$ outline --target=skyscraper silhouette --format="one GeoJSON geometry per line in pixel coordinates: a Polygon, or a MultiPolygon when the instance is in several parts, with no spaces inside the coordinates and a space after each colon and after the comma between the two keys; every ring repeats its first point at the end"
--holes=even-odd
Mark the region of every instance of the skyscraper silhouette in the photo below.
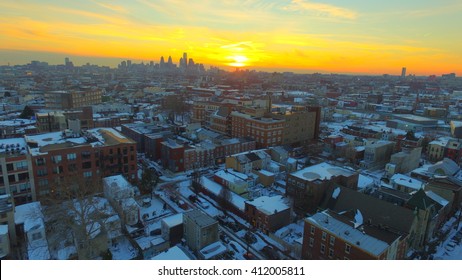
{"type": "Polygon", "coordinates": [[[185,51],[183,54],[183,60],[184,66],[186,69],[188,65],[187,54],[185,51]]]}

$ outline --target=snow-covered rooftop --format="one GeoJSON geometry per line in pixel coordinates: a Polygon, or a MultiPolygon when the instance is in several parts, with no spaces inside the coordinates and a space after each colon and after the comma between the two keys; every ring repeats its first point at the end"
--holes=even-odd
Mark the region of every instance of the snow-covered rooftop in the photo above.
{"type": "Polygon", "coordinates": [[[186,255],[184,251],[177,246],[173,246],[175,247],[172,247],[166,251],[159,254],[153,257],[151,260],[191,260],[191,258],[186,255]]]}
{"type": "Polygon", "coordinates": [[[272,215],[279,212],[286,210],[290,208],[287,204],[286,200],[283,196],[279,195],[275,196],[271,196],[273,197],[266,196],[262,196],[253,200],[246,201],[246,203],[254,206],[260,211],[268,215],[272,215]]]}
{"type": "Polygon", "coordinates": [[[371,177],[361,174],[360,173],[358,180],[358,189],[363,189],[369,186],[373,185],[374,181],[371,177]]]}
{"type": "Polygon", "coordinates": [[[424,184],[423,182],[402,174],[397,173],[392,176],[390,180],[392,182],[399,185],[416,190],[418,190],[422,188],[424,184]]]}
{"type": "Polygon", "coordinates": [[[50,150],[57,145],[57,147],[63,148],[63,146],[70,147],[81,145],[86,145],[86,144],[94,146],[113,145],[121,143],[135,143],[134,141],[124,136],[114,129],[112,128],[96,128],[85,131],[85,137],[80,135],[79,133],[70,132],[66,137],[66,132],[55,132],[33,135],[26,135],[25,140],[29,145],[29,150],[32,155],[46,154],[50,150]],[[89,138],[97,139],[97,141],[89,140],[89,138]]]}
{"type": "Polygon", "coordinates": [[[371,236],[364,233],[360,230],[331,216],[327,211],[322,211],[324,212],[319,212],[312,216],[306,219],[312,223],[340,238],[351,244],[351,245],[356,246],[369,253],[373,255],[378,256],[382,253],[387,249],[389,245],[383,241],[371,236]]]}
{"type": "Polygon", "coordinates": [[[0,121],[0,127],[9,126],[13,127],[26,126],[32,125],[36,123],[36,121],[31,119],[13,119],[11,120],[6,120],[0,121]]]}
{"type": "Polygon", "coordinates": [[[217,176],[229,182],[236,182],[246,180],[248,179],[248,176],[242,173],[235,171],[232,169],[226,169],[224,170],[220,170],[215,173],[215,176],[217,176]]]}
{"type": "Polygon", "coordinates": [[[130,183],[121,175],[113,175],[115,176],[111,176],[103,178],[103,182],[110,186],[113,184],[111,183],[115,183],[118,188],[121,189],[131,189],[132,187],[130,183]]]}
{"type": "Polygon", "coordinates": [[[179,214],[172,215],[161,220],[168,226],[171,227],[173,227],[183,223],[183,214],[181,213],[177,213],[179,214]]]}
{"type": "Polygon", "coordinates": [[[426,195],[434,201],[441,205],[443,207],[445,206],[450,202],[448,201],[437,194],[431,191],[425,191],[426,195]]]}
{"type": "Polygon", "coordinates": [[[13,156],[22,155],[27,153],[25,140],[22,138],[10,138],[8,139],[0,139],[0,156],[3,155],[7,157],[9,156],[13,156]]]}
{"type": "Polygon", "coordinates": [[[20,224],[24,224],[26,220],[31,219],[35,220],[33,219],[42,218],[43,216],[41,210],[41,206],[40,202],[33,202],[29,203],[16,206],[14,216],[15,220],[15,224],[19,225],[20,224]]]}
{"type": "Polygon", "coordinates": [[[274,176],[275,174],[269,171],[263,169],[258,171],[260,172],[260,173],[266,176],[271,177],[269,176],[274,176]]]}
{"type": "MultiPolygon", "coordinates": [[[[217,196],[219,195],[221,190],[223,187],[219,184],[211,180],[204,176],[202,177],[201,178],[203,187],[210,191],[212,193],[217,196]]],[[[233,192],[231,192],[231,198],[232,196],[231,202],[232,204],[242,211],[244,211],[245,207],[245,202],[246,200],[237,194],[233,192]]]]}
{"type": "Polygon", "coordinates": [[[276,236],[284,240],[290,244],[299,239],[303,238],[304,228],[303,230],[303,225],[293,223],[281,228],[275,232],[275,236],[276,236]]]}
{"type": "Polygon", "coordinates": [[[340,176],[338,175],[346,176],[350,176],[354,174],[354,172],[350,170],[332,165],[324,162],[319,164],[311,166],[295,172],[290,175],[292,175],[304,180],[310,181],[321,180],[330,180],[334,176],[340,176]]]}
{"type": "Polygon", "coordinates": [[[225,247],[221,241],[217,241],[201,249],[200,252],[204,258],[204,259],[208,260],[212,258],[221,254],[225,253],[227,250],[226,245],[225,247]]]}

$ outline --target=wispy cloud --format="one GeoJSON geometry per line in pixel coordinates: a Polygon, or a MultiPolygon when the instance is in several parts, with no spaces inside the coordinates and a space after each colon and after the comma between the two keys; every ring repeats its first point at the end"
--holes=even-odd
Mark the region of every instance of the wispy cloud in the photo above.
{"type": "Polygon", "coordinates": [[[320,3],[304,0],[292,0],[290,4],[284,7],[283,9],[289,11],[303,11],[315,14],[316,15],[331,17],[335,18],[350,19],[356,19],[358,16],[357,12],[349,9],[336,6],[328,4],[320,3]]]}
{"type": "Polygon", "coordinates": [[[100,2],[94,1],[96,4],[106,9],[110,10],[114,12],[121,13],[125,14],[129,12],[125,7],[119,5],[115,5],[113,4],[100,2]]]}

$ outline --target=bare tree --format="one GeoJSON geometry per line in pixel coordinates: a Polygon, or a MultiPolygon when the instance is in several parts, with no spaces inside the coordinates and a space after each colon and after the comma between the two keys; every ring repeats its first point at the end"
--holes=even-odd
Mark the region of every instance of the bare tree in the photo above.
{"type": "Polygon", "coordinates": [[[155,171],[151,169],[146,165],[148,164],[143,164],[142,175],[140,182],[140,191],[144,194],[150,194],[152,199],[152,193],[157,185],[159,181],[159,177],[155,172],[155,171]]]}
{"type": "Polygon", "coordinates": [[[44,212],[46,219],[47,235],[50,235],[49,242],[51,247],[58,248],[71,244],[75,245],[79,259],[93,259],[99,256],[100,254],[108,251],[108,247],[107,232],[112,229],[108,228],[106,222],[108,218],[116,215],[114,210],[109,206],[108,201],[100,196],[102,192],[102,183],[101,178],[91,179],[76,176],[72,176],[56,182],[52,185],[50,194],[44,198],[44,212]]]}
{"type": "Polygon", "coordinates": [[[223,185],[222,188],[219,193],[218,196],[217,202],[218,202],[220,206],[222,211],[226,214],[226,210],[227,210],[232,200],[232,195],[231,191],[227,185],[223,185]]]}

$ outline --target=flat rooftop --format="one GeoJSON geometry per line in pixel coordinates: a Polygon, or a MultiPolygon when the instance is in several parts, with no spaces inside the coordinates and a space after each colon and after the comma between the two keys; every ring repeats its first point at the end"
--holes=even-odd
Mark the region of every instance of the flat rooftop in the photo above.
{"type": "Polygon", "coordinates": [[[123,143],[134,144],[137,143],[112,128],[96,128],[85,131],[84,135],[77,133],[71,133],[67,135],[63,132],[54,132],[35,135],[25,136],[24,139],[27,143],[31,155],[47,154],[49,151],[80,146],[110,146],[123,143]]]}
{"type": "Polygon", "coordinates": [[[311,166],[295,172],[291,174],[291,175],[307,181],[324,180],[330,180],[334,176],[340,176],[338,175],[347,176],[352,176],[355,172],[348,169],[343,168],[332,165],[326,162],[311,166]]]}

